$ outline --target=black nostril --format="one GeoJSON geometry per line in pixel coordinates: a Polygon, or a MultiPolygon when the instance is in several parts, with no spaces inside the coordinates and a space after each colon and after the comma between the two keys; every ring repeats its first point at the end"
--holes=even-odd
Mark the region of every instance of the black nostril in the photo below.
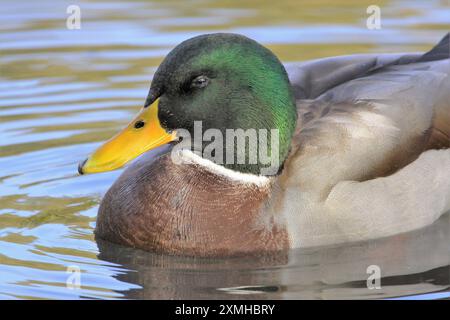
{"type": "Polygon", "coordinates": [[[145,123],[144,121],[140,120],[139,120],[135,123],[134,127],[137,129],[144,127],[145,123]]]}
{"type": "Polygon", "coordinates": [[[78,171],[80,175],[81,175],[85,174],[83,172],[83,167],[85,163],[86,163],[88,159],[87,159],[83,160],[83,161],[79,163],[78,167],[78,171]]]}

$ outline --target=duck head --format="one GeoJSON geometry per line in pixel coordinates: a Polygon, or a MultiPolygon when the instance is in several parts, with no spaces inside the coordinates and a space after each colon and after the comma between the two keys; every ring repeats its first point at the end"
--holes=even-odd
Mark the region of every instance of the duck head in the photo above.
{"type": "MultiPolygon", "coordinates": [[[[293,92],[283,65],[271,51],[254,41],[241,35],[218,33],[195,37],[181,43],[168,54],[155,73],[147,99],[143,108],[130,124],[118,134],[99,148],[79,166],[79,173],[93,173],[117,169],[146,151],[174,141],[180,141],[180,132],[186,132],[195,140],[196,123],[199,125],[202,137],[211,128],[222,134],[222,142],[223,154],[233,154],[233,160],[241,158],[245,161],[223,161],[222,165],[229,169],[240,172],[260,175],[263,167],[267,166],[267,160],[263,161],[261,154],[250,146],[238,150],[234,141],[237,136],[227,135],[227,130],[254,130],[258,138],[259,146],[263,145],[270,154],[276,151],[279,170],[288,154],[293,133],[295,129],[297,116],[293,92]],[[260,132],[265,132],[265,140],[260,139],[260,132]],[[273,135],[276,139],[276,150],[273,146],[273,135]],[[256,158],[251,156],[251,152],[255,153],[256,158]]],[[[193,151],[204,151],[211,140],[199,143],[190,140],[193,151]]]]}

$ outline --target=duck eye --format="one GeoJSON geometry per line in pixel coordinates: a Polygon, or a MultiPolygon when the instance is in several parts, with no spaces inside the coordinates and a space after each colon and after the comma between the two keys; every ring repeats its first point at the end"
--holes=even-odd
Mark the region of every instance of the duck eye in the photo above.
{"type": "Polygon", "coordinates": [[[192,88],[202,88],[207,86],[209,82],[209,78],[208,77],[204,75],[200,75],[193,79],[190,86],[192,88]]]}
{"type": "Polygon", "coordinates": [[[134,127],[134,128],[139,129],[143,127],[144,127],[145,123],[144,121],[140,120],[139,120],[135,122],[134,127]]]}

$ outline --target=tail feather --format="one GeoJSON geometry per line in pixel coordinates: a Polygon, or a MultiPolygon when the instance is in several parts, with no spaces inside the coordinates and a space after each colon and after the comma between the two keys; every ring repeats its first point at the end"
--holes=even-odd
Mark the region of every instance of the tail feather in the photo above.
{"type": "Polygon", "coordinates": [[[432,61],[441,60],[450,58],[450,44],[449,40],[450,36],[450,33],[446,33],[448,34],[434,47],[429,51],[420,57],[418,61],[416,62],[421,62],[432,61]]]}

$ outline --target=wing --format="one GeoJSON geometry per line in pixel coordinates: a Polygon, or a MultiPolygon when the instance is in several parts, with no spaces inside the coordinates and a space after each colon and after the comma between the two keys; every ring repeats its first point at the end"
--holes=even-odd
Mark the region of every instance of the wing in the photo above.
{"type": "Polygon", "coordinates": [[[360,54],[319,59],[306,61],[302,63],[292,63],[285,66],[287,71],[297,99],[313,99],[328,90],[338,85],[354,79],[369,75],[381,70],[387,66],[411,64],[417,62],[428,62],[449,59],[449,34],[447,34],[433,49],[426,53],[367,54],[360,54]]]}
{"type": "Polygon", "coordinates": [[[296,133],[292,143],[292,151],[278,182],[283,193],[279,200],[274,200],[287,222],[288,233],[293,247],[335,244],[340,242],[364,240],[405,232],[430,224],[450,208],[450,81],[449,40],[448,35],[432,50],[425,54],[342,57],[305,63],[290,75],[297,93],[299,119],[296,133]]]}
{"type": "Polygon", "coordinates": [[[417,60],[423,55],[419,53],[403,54],[360,54],[319,59],[307,61],[302,63],[288,64],[285,66],[289,76],[290,81],[294,88],[295,95],[297,99],[314,99],[326,91],[338,85],[346,82],[366,75],[371,71],[377,70],[400,61],[412,61],[417,60]]]}
{"type": "Polygon", "coordinates": [[[423,152],[428,149],[450,147],[450,82],[449,37],[448,35],[432,50],[425,54],[342,57],[304,63],[304,70],[299,69],[290,75],[298,96],[310,99],[298,99],[299,120],[296,134],[293,140],[293,152],[290,161],[293,171],[298,173],[300,181],[314,181],[315,185],[311,187],[327,193],[333,185],[341,181],[350,180],[363,181],[391,174],[415,160],[423,152]],[[327,170],[327,177],[317,178],[317,172],[327,170]],[[308,171],[316,174],[314,178],[308,176],[308,171]]]}

